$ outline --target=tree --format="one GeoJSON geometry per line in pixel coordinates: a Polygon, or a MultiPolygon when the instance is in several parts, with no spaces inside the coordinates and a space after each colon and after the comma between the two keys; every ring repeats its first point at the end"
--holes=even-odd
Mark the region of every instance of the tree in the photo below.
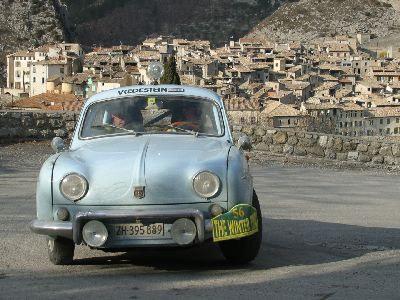
{"type": "Polygon", "coordinates": [[[176,61],[174,56],[171,56],[168,60],[164,65],[164,73],[163,75],[160,79],[160,83],[163,84],[176,84],[180,85],[181,83],[180,78],[177,72],[176,67],[176,61]]]}

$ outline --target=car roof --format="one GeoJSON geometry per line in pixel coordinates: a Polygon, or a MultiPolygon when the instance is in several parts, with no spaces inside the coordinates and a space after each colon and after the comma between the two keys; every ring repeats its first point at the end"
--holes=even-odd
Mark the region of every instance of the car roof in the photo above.
{"type": "Polygon", "coordinates": [[[181,85],[133,85],[109,90],[99,93],[91,97],[86,101],[85,106],[86,107],[95,102],[100,101],[107,99],[112,99],[123,98],[128,96],[145,95],[180,95],[200,97],[208,98],[213,100],[221,106],[219,107],[223,107],[223,103],[220,97],[214,92],[208,89],[191,86],[181,85]]]}

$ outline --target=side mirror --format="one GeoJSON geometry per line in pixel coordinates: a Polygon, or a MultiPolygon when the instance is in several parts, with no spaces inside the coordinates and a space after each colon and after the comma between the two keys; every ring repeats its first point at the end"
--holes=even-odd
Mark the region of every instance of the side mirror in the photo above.
{"type": "Polygon", "coordinates": [[[251,148],[251,142],[248,136],[246,135],[242,135],[238,140],[238,148],[241,150],[250,150],[251,148]]]}
{"type": "Polygon", "coordinates": [[[51,146],[55,153],[57,153],[63,151],[65,149],[65,145],[63,139],[59,137],[54,137],[51,143],[51,146]]]}

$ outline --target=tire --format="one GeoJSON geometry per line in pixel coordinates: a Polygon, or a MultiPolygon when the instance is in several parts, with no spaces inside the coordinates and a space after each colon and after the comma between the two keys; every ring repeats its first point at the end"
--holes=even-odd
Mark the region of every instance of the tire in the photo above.
{"type": "Polygon", "coordinates": [[[258,219],[258,225],[259,229],[258,232],[250,236],[243,238],[230,240],[219,242],[220,249],[226,260],[233,264],[245,264],[255,259],[259,251],[261,245],[262,239],[262,218],[261,211],[257,195],[253,190],[253,196],[252,205],[256,208],[258,219]]]}
{"type": "Polygon", "coordinates": [[[73,241],[65,238],[57,237],[58,238],[47,237],[47,247],[48,251],[49,259],[54,265],[67,265],[72,263],[73,259],[75,246],[73,241]]]}

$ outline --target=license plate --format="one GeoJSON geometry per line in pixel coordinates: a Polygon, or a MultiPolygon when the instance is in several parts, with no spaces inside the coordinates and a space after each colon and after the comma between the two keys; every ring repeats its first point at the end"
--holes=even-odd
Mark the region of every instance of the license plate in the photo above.
{"type": "Polygon", "coordinates": [[[112,224],[114,235],[117,239],[126,238],[130,239],[151,238],[160,238],[164,237],[166,232],[165,227],[163,223],[156,223],[145,225],[141,223],[134,223],[130,224],[112,224]]]}
{"type": "Polygon", "coordinates": [[[249,205],[243,204],[239,204],[234,207],[228,212],[220,215],[212,219],[213,233],[213,241],[215,242],[227,240],[240,238],[252,235],[258,231],[258,223],[257,212],[255,208],[249,205]]]}

